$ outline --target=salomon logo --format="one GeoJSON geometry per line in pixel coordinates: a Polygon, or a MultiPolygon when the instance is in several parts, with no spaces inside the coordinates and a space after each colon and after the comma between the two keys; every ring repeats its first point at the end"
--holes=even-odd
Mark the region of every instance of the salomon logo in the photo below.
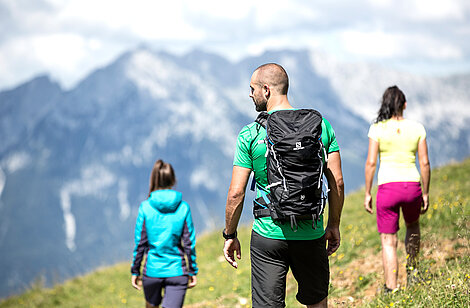
{"type": "Polygon", "coordinates": [[[302,148],[301,142],[296,142],[296,147],[292,149],[295,150],[300,150],[305,148],[303,146],[302,148]]]}

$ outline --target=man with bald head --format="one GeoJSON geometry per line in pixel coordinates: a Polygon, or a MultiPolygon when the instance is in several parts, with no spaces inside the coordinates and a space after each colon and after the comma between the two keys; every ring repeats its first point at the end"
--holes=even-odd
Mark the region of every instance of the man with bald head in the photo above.
{"type": "MultiPolygon", "coordinates": [[[[334,131],[329,122],[323,118],[321,125],[322,129],[321,138],[328,155],[325,173],[328,183],[329,214],[327,228],[323,228],[323,215],[317,220],[299,220],[295,230],[290,223],[274,220],[270,217],[255,218],[252,230],[250,250],[251,264],[252,307],[285,307],[286,274],[290,268],[298,284],[297,300],[308,307],[327,307],[327,300],[329,280],[329,271],[328,256],[338,249],[340,242],[339,224],[344,198],[344,188],[339,150],[334,131]]],[[[226,207],[226,222],[223,234],[225,241],[223,252],[226,259],[234,268],[239,267],[235,258],[241,259],[241,250],[236,231],[243,207],[246,187],[252,170],[256,181],[257,198],[269,191],[266,162],[266,146],[263,141],[266,137],[266,129],[256,121],[245,126],[238,135],[231,182],[228,193],[226,207]]],[[[252,75],[250,83],[250,95],[258,112],[266,111],[270,114],[280,110],[295,110],[290,104],[287,95],[289,83],[288,75],[282,66],[274,63],[268,63],[257,68],[252,75]]]]}
{"type": "Polygon", "coordinates": [[[289,83],[287,74],[283,67],[279,65],[270,63],[260,66],[253,74],[251,79],[250,88],[250,97],[252,97],[256,107],[256,111],[260,112],[263,111],[267,111],[267,100],[262,94],[264,93],[261,91],[256,91],[256,97],[253,95],[255,94],[254,87],[258,87],[266,85],[269,85],[269,89],[272,93],[272,96],[276,96],[279,98],[285,99],[285,103],[289,104],[287,100],[287,95],[289,83]]]}

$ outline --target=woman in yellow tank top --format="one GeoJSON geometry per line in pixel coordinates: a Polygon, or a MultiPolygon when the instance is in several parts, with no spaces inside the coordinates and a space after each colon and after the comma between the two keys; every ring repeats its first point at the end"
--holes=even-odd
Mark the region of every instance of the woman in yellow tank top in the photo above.
{"type": "Polygon", "coordinates": [[[367,212],[373,213],[371,189],[376,167],[378,153],[380,157],[380,166],[378,174],[377,210],[377,227],[380,234],[382,246],[382,255],[385,277],[384,292],[390,292],[397,289],[398,268],[397,253],[397,236],[400,208],[402,209],[406,227],[405,243],[407,254],[407,280],[408,284],[418,280],[418,273],[416,268],[420,242],[419,216],[427,210],[429,203],[430,166],[428,156],[425,130],[422,124],[404,118],[403,113],[407,105],[405,95],[396,85],[388,88],[384,93],[381,106],[375,123],[371,125],[369,132],[369,146],[368,155],[365,167],[365,181],[366,188],[364,205],[367,212]],[[416,155],[417,153],[420,169],[419,173],[416,167],[416,155]]]}

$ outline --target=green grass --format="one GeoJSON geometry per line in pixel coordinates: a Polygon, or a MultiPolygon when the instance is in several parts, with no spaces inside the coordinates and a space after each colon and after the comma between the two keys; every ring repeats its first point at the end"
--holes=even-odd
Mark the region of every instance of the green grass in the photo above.
{"type": "Polygon", "coordinates": [[[420,285],[414,286],[406,289],[402,289],[395,293],[390,295],[377,297],[365,306],[368,307],[469,307],[470,303],[469,289],[470,285],[470,277],[469,273],[470,263],[470,259],[467,255],[462,257],[448,259],[443,266],[425,276],[425,281],[420,285]]]}
{"type": "MultiPolygon", "coordinates": [[[[347,278],[352,281],[343,288],[335,288],[341,300],[329,301],[332,305],[346,303],[356,306],[375,307],[468,307],[470,300],[470,251],[469,247],[470,211],[470,158],[462,163],[450,165],[432,171],[430,210],[421,217],[422,248],[420,269],[425,279],[424,283],[410,288],[404,288],[406,284],[404,275],[406,258],[403,242],[405,231],[403,219],[400,223],[401,229],[398,234],[401,244],[398,252],[400,263],[399,273],[402,272],[400,292],[385,297],[378,290],[383,284],[383,274],[381,264],[380,240],[376,231],[375,216],[366,214],[363,207],[364,190],[349,195],[346,201],[341,229],[343,237],[342,246],[336,255],[331,259],[332,269],[332,282],[333,286],[339,282],[335,275],[358,263],[364,263],[353,273],[347,278]],[[381,267],[367,268],[378,263],[381,267]],[[347,297],[351,297],[355,301],[348,301],[347,297]],[[369,260],[375,258],[375,263],[369,260]]],[[[336,293],[330,294],[330,298],[334,299],[336,293]]]]}
{"type": "MultiPolygon", "coordinates": [[[[363,208],[363,189],[348,195],[345,202],[341,226],[342,243],[340,249],[330,258],[331,276],[329,303],[331,307],[468,307],[470,300],[470,252],[469,245],[470,213],[470,158],[463,162],[433,170],[430,195],[431,199],[429,211],[421,217],[422,245],[420,269],[425,279],[423,284],[405,288],[404,263],[406,259],[403,244],[399,245],[400,274],[399,279],[402,286],[398,292],[388,295],[382,295],[380,288],[383,284],[380,242],[376,227],[375,216],[365,212],[363,208]]],[[[11,297],[0,302],[0,308],[7,307],[144,307],[143,293],[133,289],[130,284],[129,262],[101,269],[87,275],[73,279],[52,288],[42,288],[40,281],[34,284],[31,289],[20,295],[11,297]]],[[[197,286],[187,292],[185,307],[251,307],[249,245],[250,225],[239,228],[239,237],[242,244],[242,259],[237,270],[232,269],[222,256],[223,241],[219,231],[198,236],[197,249],[198,264],[200,269],[197,286]]],[[[287,285],[286,307],[304,307],[295,300],[297,288],[296,282],[289,273],[287,285]]],[[[399,237],[402,243],[404,236],[403,221],[400,221],[402,228],[399,232],[399,237]]]]}

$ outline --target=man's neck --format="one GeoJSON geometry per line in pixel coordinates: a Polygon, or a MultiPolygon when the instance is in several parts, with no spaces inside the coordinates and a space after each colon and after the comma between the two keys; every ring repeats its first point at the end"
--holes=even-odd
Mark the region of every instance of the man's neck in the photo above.
{"type": "Polygon", "coordinates": [[[272,97],[271,97],[267,104],[267,111],[269,112],[277,110],[289,109],[293,109],[288,100],[286,95],[280,95],[272,97]]]}

